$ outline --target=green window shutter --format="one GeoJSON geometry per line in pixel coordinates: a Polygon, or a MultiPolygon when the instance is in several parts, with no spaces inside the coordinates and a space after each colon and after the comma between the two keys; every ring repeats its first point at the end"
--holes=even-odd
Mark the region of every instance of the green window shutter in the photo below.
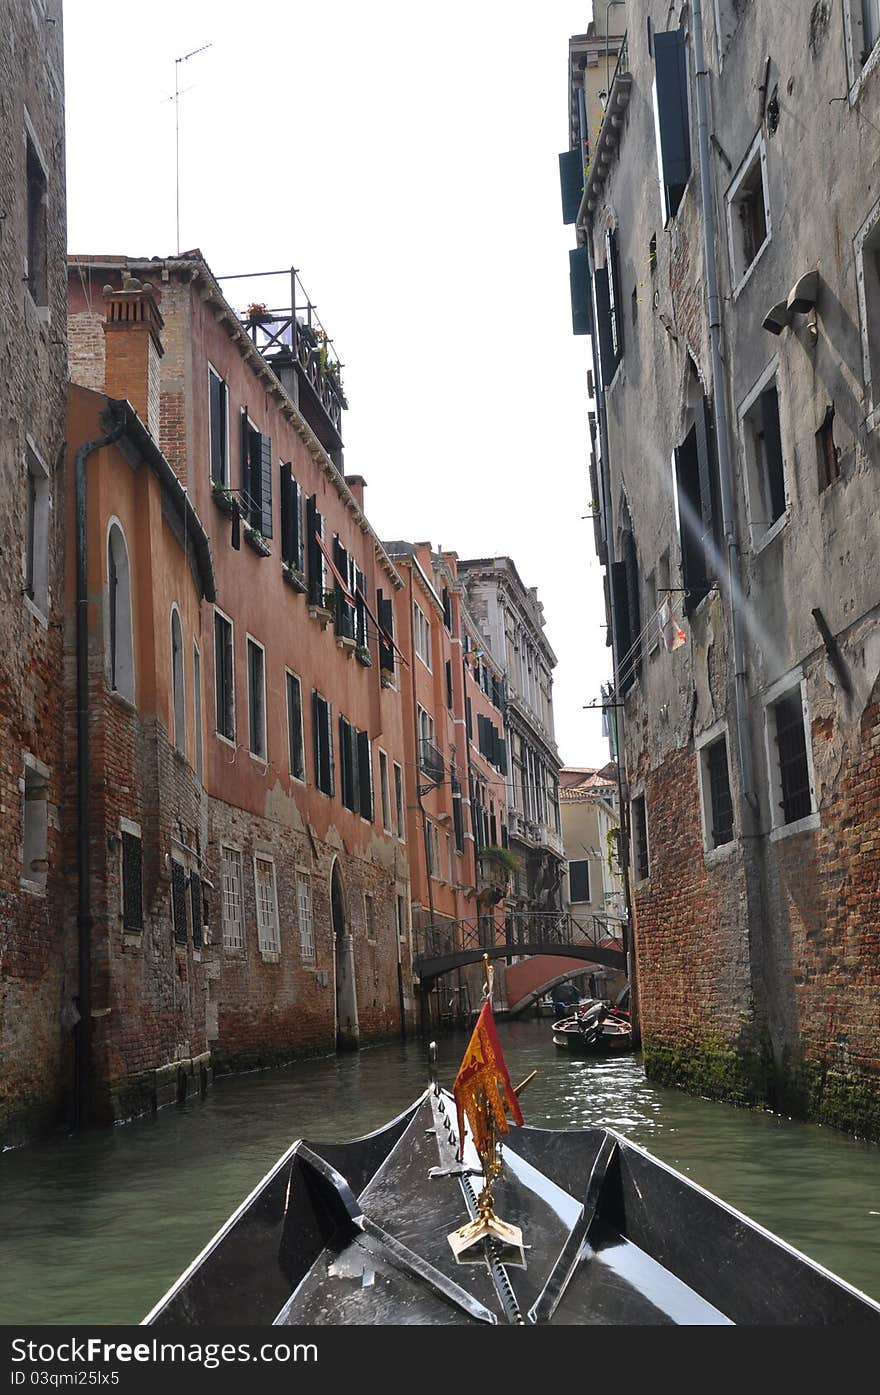
{"type": "Polygon", "coordinates": [[[572,318],[572,332],[576,335],[583,335],[592,333],[592,320],[590,282],[587,245],[583,245],[569,251],[570,271],[570,287],[572,318]]]}
{"type": "Polygon", "coordinates": [[[294,509],[296,494],[289,464],[281,463],[280,469],[281,550],[282,560],[285,564],[295,565],[295,542],[294,509]]]}
{"type": "Polygon", "coordinates": [[[716,569],[711,541],[717,536],[717,499],[719,488],[711,402],[705,396],[697,406],[695,424],[701,513],[704,532],[704,548],[706,552],[706,576],[713,576],[716,569]]]}
{"type": "Polygon", "coordinates": [[[357,731],[357,768],[359,780],[359,803],[361,816],[372,823],[374,815],[373,780],[371,752],[371,744],[367,731],[357,731]]]}
{"type": "Polygon", "coordinates": [[[621,692],[625,693],[632,685],[635,675],[629,652],[633,643],[630,625],[630,612],[627,582],[627,570],[625,561],[611,563],[611,584],[613,603],[613,615],[615,651],[618,667],[621,692]]]}
{"type": "Polygon", "coordinates": [[[259,439],[260,445],[260,521],[258,525],[260,531],[265,538],[273,538],[272,491],[272,469],[271,438],[267,435],[261,434],[259,439]]]}
{"type": "Polygon", "coordinates": [[[608,269],[603,267],[595,269],[594,286],[596,302],[596,314],[603,387],[607,387],[613,378],[617,364],[614,353],[612,337],[608,269]]]}
{"type": "Polygon", "coordinates": [[[559,154],[559,166],[562,202],[562,216],[564,224],[572,224],[576,222],[584,187],[584,169],[581,151],[577,149],[559,154]]]}
{"type": "Polygon", "coordinates": [[[245,517],[250,518],[250,497],[251,477],[249,443],[249,427],[247,406],[243,406],[240,412],[240,438],[241,488],[244,494],[244,507],[243,512],[245,517]]]}
{"type": "Polygon", "coordinates": [[[688,98],[687,54],[684,30],[654,33],[655,76],[654,99],[667,218],[672,216],[677,210],[690,174],[691,164],[688,98]]]}

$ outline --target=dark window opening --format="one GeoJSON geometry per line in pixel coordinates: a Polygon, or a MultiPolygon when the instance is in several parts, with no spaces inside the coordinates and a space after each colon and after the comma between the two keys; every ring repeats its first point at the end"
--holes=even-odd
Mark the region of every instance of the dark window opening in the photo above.
{"type": "Polygon", "coordinates": [[[667,221],[678,211],[691,170],[686,34],[680,29],[656,34],[653,43],[655,63],[654,101],[662,184],[667,221]]]}
{"type": "Polygon", "coordinates": [[[28,136],[26,144],[27,211],[27,283],[32,299],[37,306],[43,307],[48,304],[48,262],[47,257],[48,243],[47,220],[47,181],[45,172],[35,148],[28,136]]]}
{"type": "Polygon", "coordinates": [[[233,664],[233,631],[231,623],[215,611],[215,683],[216,705],[216,731],[231,742],[235,740],[234,687],[233,664]]]}
{"type": "Polygon", "coordinates": [[[140,932],[143,928],[142,842],[140,837],[128,832],[123,832],[121,836],[122,854],[123,930],[140,932]]]}
{"type": "Polygon", "coordinates": [[[782,811],[782,822],[787,825],[811,814],[812,804],[803,707],[799,688],[779,700],[773,706],[781,798],[778,804],[782,811]]]}
{"type": "Polygon", "coordinates": [[[631,809],[632,819],[632,834],[633,852],[636,880],[641,881],[647,879],[649,872],[649,852],[648,847],[645,797],[641,796],[632,801],[631,809]]]}
{"type": "Polygon", "coordinates": [[[227,384],[213,369],[209,368],[209,405],[210,427],[211,481],[222,488],[229,486],[228,438],[228,393],[227,384]]]}
{"type": "Polygon", "coordinates": [[[763,512],[767,515],[756,521],[770,527],[786,512],[785,486],[777,387],[773,384],[761,393],[759,401],[759,417],[755,424],[756,463],[759,471],[760,490],[763,512]]]}
{"type": "Polygon", "coordinates": [[[446,702],[449,710],[453,710],[453,690],[452,667],[451,661],[447,660],[445,665],[446,685],[446,702]]]}
{"type": "Polygon", "coordinates": [[[186,874],[184,866],[176,860],[172,860],[172,909],[174,942],[185,946],[187,942],[186,887],[186,874]]]}
{"type": "Polygon", "coordinates": [[[193,945],[194,949],[201,949],[203,942],[203,919],[202,886],[200,875],[191,871],[189,881],[193,945]]]}
{"type": "Polygon", "coordinates": [[[625,694],[632,686],[642,667],[642,644],[639,595],[640,587],[638,563],[634,539],[630,531],[624,535],[622,550],[623,554],[622,561],[612,563],[611,576],[614,607],[613,612],[617,667],[621,691],[625,694]]]}
{"type": "Polygon", "coordinates": [[[840,477],[840,452],[834,441],[833,427],[835,412],[833,404],[827,407],[824,419],[816,435],[818,472],[818,486],[820,492],[826,489],[840,477]]]}
{"type": "Polygon", "coordinates": [[[263,648],[248,638],[247,647],[248,670],[249,732],[251,753],[263,759],[266,755],[265,673],[265,658],[263,648]]]}
{"type": "Polygon", "coordinates": [[[380,669],[394,674],[395,662],[393,643],[393,605],[390,598],[385,598],[380,588],[377,592],[378,620],[381,627],[379,638],[379,659],[380,669]]]}
{"type": "Polygon", "coordinates": [[[292,473],[291,464],[280,465],[281,546],[282,562],[300,571],[304,570],[302,514],[302,490],[292,473]]]}
{"type": "Polygon", "coordinates": [[[330,704],[317,691],[313,691],[312,715],[313,721],[313,745],[316,785],[325,794],[332,796],[334,791],[333,749],[330,704]]]}
{"type": "Polygon", "coordinates": [[[569,898],[572,903],[586,903],[591,900],[590,889],[589,864],[587,860],[576,860],[568,862],[569,882],[569,898]]]}
{"type": "Polygon", "coordinates": [[[267,539],[273,537],[272,512],[272,476],[271,439],[255,428],[248,419],[247,408],[243,408],[241,418],[242,464],[242,488],[244,492],[248,519],[253,529],[267,539]]]}
{"type": "Polygon", "coordinates": [[[287,672],[286,677],[290,769],[291,775],[300,780],[305,780],[304,752],[303,750],[301,690],[300,680],[294,675],[287,672]]]}
{"type": "Polygon", "coordinates": [[[708,747],[705,755],[710,799],[710,834],[713,848],[732,842],[734,829],[732,796],[730,789],[726,741],[723,737],[708,747]]]}
{"type": "Polygon", "coordinates": [[[682,559],[682,579],[685,590],[684,611],[689,614],[710,590],[717,570],[717,538],[719,518],[717,503],[719,488],[712,430],[711,409],[704,398],[697,408],[695,425],[675,453],[680,539],[682,559]]]}

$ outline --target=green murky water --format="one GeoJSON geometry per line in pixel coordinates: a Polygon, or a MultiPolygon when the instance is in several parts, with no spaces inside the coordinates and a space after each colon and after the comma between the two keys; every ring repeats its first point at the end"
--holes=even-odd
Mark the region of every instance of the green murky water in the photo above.
{"type": "MultiPolygon", "coordinates": [[[[352,1137],[376,1127],[411,1103],[426,1083],[423,1044],[411,1043],[365,1050],[355,1056],[309,1061],[281,1071],[221,1079],[205,1099],[106,1131],[33,1145],[0,1155],[0,1323],[138,1322],[293,1139],[302,1136],[320,1141],[352,1137]]],[[[537,1066],[539,1073],[522,1098],[527,1122],[555,1127],[606,1124],[625,1134],[869,1294],[880,1300],[880,1148],[819,1127],[703,1101],[647,1084],[637,1056],[595,1062],[564,1057],[552,1046],[547,1022],[501,1023],[499,1031],[515,1082],[537,1066]]],[[[440,1041],[440,1080],[450,1085],[465,1042],[461,1036],[440,1041]]]]}

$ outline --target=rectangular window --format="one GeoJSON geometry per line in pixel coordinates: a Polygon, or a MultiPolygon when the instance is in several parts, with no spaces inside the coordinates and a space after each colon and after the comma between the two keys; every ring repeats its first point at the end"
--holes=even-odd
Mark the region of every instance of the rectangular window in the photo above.
{"type": "Polygon", "coordinates": [[[302,573],[304,565],[302,514],[302,489],[294,477],[290,463],[281,463],[280,470],[281,544],[282,562],[302,573]]]}
{"type": "Polygon", "coordinates": [[[446,703],[449,710],[453,710],[453,689],[452,666],[451,661],[446,661],[445,667],[446,687],[446,703]]]}
{"type": "Polygon", "coordinates": [[[405,841],[404,801],[403,788],[403,774],[401,766],[395,762],[394,769],[396,832],[399,841],[405,841]]]}
{"type": "Polygon", "coordinates": [[[187,882],[186,871],[182,863],[172,858],[171,870],[172,874],[172,884],[171,888],[172,906],[173,934],[175,944],[185,946],[187,942],[187,899],[186,894],[187,882]]]}
{"type": "Polygon", "coordinates": [[[383,829],[387,832],[391,833],[391,815],[388,758],[385,751],[379,750],[380,791],[382,822],[383,829]]]}
{"type": "Polygon", "coordinates": [[[821,425],[816,434],[818,485],[819,492],[824,491],[840,477],[840,451],[834,440],[834,425],[835,409],[833,404],[829,404],[821,425]]]}
{"type": "Polygon", "coordinates": [[[709,848],[717,848],[732,842],[734,834],[734,819],[732,798],[730,788],[726,738],[722,736],[702,749],[704,811],[706,827],[706,841],[709,848]]]}
{"type": "Polygon", "coordinates": [[[266,727],[265,664],[264,648],[257,642],[248,636],[247,643],[249,728],[250,752],[261,760],[266,760],[267,750],[266,727]]]}
{"type": "Polygon", "coordinates": [[[770,215],[766,176],[766,153],[762,137],[758,135],[727,192],[728,231],[731,262],[731,279],[735,295],[745,282],[770,236],[770,215]]]}
{"type": "Polygon", "coordinates": [[[327,589],[326,560],[321,547],[318,542],[318,538],[324,539],[324,519],[317,507],[317,495],[307,497],[305,510],[306,524],[305,552],[307,564],[307,591],[309,604],[321,608],[326,608],[332,603],[327,589]]]}
{"type": "Polygon", "coordinates": [[[215,608],[214,630],[215,634],[215,672],[216,728],[217,733],[229,741],[235,742],[234,664],[233,659],[233,624],[215,608]]]}
{"type": "Polygon", "coordinates": [[[27,248],[26,281],[33,303],[39,307],[46,307],[48,303],[48,230],[47,207],[47,179],[43,164],[29,133],[26,138],[27,222],[27,248]]]}
{"type": "Polygon", "coordinates": [[[631,827],[632,846],[635,880],[642,881],[649,877],[649,851],[647,831],[646,808],[645,796],[640,796],[632,801],[631,808],[632,829],[631,827]]]}
{"type": "Polygon", "coordinates": [[[301,956],[304,961],[314,961],[316,956],[313,930],[311,881],[308,875],[298,872],[296,877],[297,887],[297,909],[301,956]]]}
{"type": "Polygon", "coordinates": [[[413,602],[415,646],[416,655],[425,663],[427,668],[431,670],[430,624],[418,604],[413,602]]]}
{"type": "Polygon", "coordinates": [[[801,689],[799,685],[770,705],[769,712],[772,741],[771,758],[775,767],[772,771],[771,787],[775,801],[773,822],[775,826],[796,822],[813,812],[813,796],[807,747],[807,734],[801,689]]]}
{"type": "Polygon", "coordinates": [[[26,594],[35,607],[46,618],[48,613],[49,471],[32,446],[28,441],[25,454],[26,476],[25,480],[26,494],[24,578],[26,594]]]}
{"type": "Polygon", "coordinates": [[[452,837],[448,832],[445,836],[446,840],[446,851],[447,857],[448,879],[450,884],[454,884],[455,879],[454,872],[452,837]]]}
{"type": "Polygon", "coordinates": [[[746,457],[749,517],[753,546],[758,546],[775,523],[785,515],[787,506],[784,463],[782,447],[778,394],[776,382],[771,379],[757,394],[741,415],[746,457]]]}
{"type": "Polygon", "coordinates": [[[224,950],[240,950],[244,948],[243,909],[242,904],[242,855],[240,851],[231,847],[221,846],[222,918],[222,940],[224,950]]]}
{"type": "Polygon", "coordinates": [[[682,581],[685,589],[684,610],[689,615],[710,590],[717,571],[717,542],[720,531],[719,484],[714,442],[712,413],[709,401],[703,398],[696,408],[695,423],[680,447],[675,450],[676,500],[682,562],[682,581]]]}
{"type": "Polygon", "coordinates": [[[203,903],[201,878],[195,871],[191,871],[189,875],[190,905],[192,927],[193,945],[194,949],[201,949],[203,942],[203,903]]]}
{"type": "Polygon", "coordinates": [[[590,887],[589,864],[587,860],[575,860],[568,863],[569,883],[569,896],[571,903],[586,903],[591,900],[590,887]]]}
{"type": "Polygon", "coordinates": [[[229,465],[228,434],[228,389],[225,381],[209,363],[209,418],[211,481],[221,489],[229,488],[231,484],[229,465]]]}
{"type": "Polygon", "coordinates": [[[123,828],[121,835],[122,924],[124,931],[136,933],[143,931],[143,861],[141,836],[123,828]]]}
{"type": "Polygon", "coordinates": [[[398,939],[405,939],[407,930],[407,910],[406,897],[397,894],[396,901],[396,914],[398,939]]]}
{"type": "Polygon", "coordinates": [[[655,76],[653,91],[656,141],[660,181],[664,208],[664,221],[668,221],[678,211],[691,171],[687,52],[685,32],[681,29],[655,33],[653,37],[655,76]]]}
{"type": "Polygon", "coordinates": [[[394,673],[395,663],[393,640],[394,627],[393,622],[393,604],[391,598],[385,598],[380,588],[377,592],[377,618],[381,628],[379,636],[379,659],[380,669],[391,675],[394,673]]]}
{"type": "Polygon", "coordinates": [[[434,877],[436,870],[435,854],[434,845],[434,830],[430,820],[425,819],[425,842],[426,856],[428,875],[434,877]]]}
{"type": "Polygon", "coordinates": [[[374,792],[371,747],[371,742],[367,732],[363,731],[357,731],[357,753],[360,811],[361,816],[372,823],[374,815],[374,792]]]}
{"type": "Polygon", "coordinates": [[[339,754],[341,777],[341,799],[344,806],[354,812],[359,811],[360,804],[359,775],[357,748],[357,730],[340,714],[339,721],[339,754]]]}
{"type": "Polygon", "coordinates": [[[365,920],[366,938],[370,941],[375,941],[376,937],[376,922],[374,896],[365,892],[364,897],[365,920]]]}
{"type": "Polygon", "coordinates": [[[22,797],[22,864],[21,879],[28,884],[29,889],[45,890],[48,870],[48,771],[29,754],[25,754],[22,780],[20,786],[22,797]]]}
{"type": "Polygon", "coordinates": [[[198,647],[194,642],[193,649],[193,683],[194,717],[195,773],[200,783],[203,779],[203,745],[202,722],[201,668],[200,653],[198,647]]]}
{"type": "Polygon", "coordinates": [[[606,267],[608,278],[609,311],[611,339],[611,346],[615,367],[619,363],[624,351],[623,332],[623,294],[621,282],[619,262],[619,244],[618,229],[608,228],[605,235],[606,267]]]}
{"type": "Polygon", "coordinates": [[[270,858],[257,855],[254,859],[256,910],[258,945],[260,952],[265,955],[280,955],[280,940],[275,869],[274,861],[270,858]]]}
{"type": "Polygon", "coordinates": [[[330,703],[313,689],[312,700],[313,745],[316,786],[325,794],[332,797],[335,788],[334,775],[332,724],[332,712],[330,703]]]}
{"type": "Polygon", "coordinates": [[[286,670],[287,714],[289,750],[289,765],[291,776],[305,782],[304,746],[303,737],[301,687],[299,677],[286,670]]]}
{"type": "Polygon", "coordinates": [[[630,531],[624,535],[622,546],[622,560],[611,564],[611,582],[614,605],[613,614],[617,669],[621,692],[627,694],[641,671],[642,653],[638,562],[634,538],[630,531]]]}
{"type": "Polygon", "coordinates": [[[247,408],[242,408],[241,420],[242,488],[244,492],[247,516],[252,528],[268,540],[273,536],[272,507],[272,458],[270,437],[259,431],[249,420],[247,408]]]}

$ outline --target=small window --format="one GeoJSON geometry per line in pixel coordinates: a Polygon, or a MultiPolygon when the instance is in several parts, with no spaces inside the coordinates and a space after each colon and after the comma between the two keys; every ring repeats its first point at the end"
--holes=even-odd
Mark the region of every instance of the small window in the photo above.
{"type": "Polygon", "coordinates": [[[646,880],[649,875],[649,854],[646,813],[646,803],[644,795],[632,800],[631,808],[632,826],[631,830],[633,859],[635,878],[637,882],[646,880]]]}
{"type": "Polygon", "coordinates": [[[711,407],[707,399],[702,399],[696,404],[694,426],[674,453],[676,486],[676,502],[682,561],[682,580],[685,591],[684,609],[689,615],[710,590],[718,569],[720,524],[720,490],[715,451],[713,447],[713,427],[711,407]]]}
{"type": "Polygon", "coordinates": [[[223,949],[228,950],[240,950],[244,948],[244,939],[242,897],[242,855],[240,851],[231,847],[221,846],[222,910],[222,931],[223,949]]]}
{"type": "Polygon", "coordinates": [[[48,770],[28,754],[25,754],[21,785],[22,799],[22,862],[21,879],[32,889],[44,891],[46,887],[48,867],[48,770]]]}
{"type": "Polygon", "coordinates": [[[406,938],[408,917],[407,916],[407,905],[405,896],[397,895],[396,900],[396,910],[397,930],[398,938],[402,940],[406,938]]]}
{"type": "Polygon", "coordinates": [[[430,624],[418,604],[413,602],[414,621],[415,651],[417,655],[425,664],[429,670],[431,665],[430,624]]]}
{"type": "Polygon", "coordinates": [[[248,692],[249,728],[249,746],[251,754],[262,760],[266,760],[267,750],[266,727],[265,657],[263,646],[248,636],[247,644],[248,692]]]}
{"type": "Polygon", "coordinates": [[[430,821],[425,819],[425,843],[427,867],[429,876],[434,877],[436,870],[434,835],[434,828],[430,821]]]}
{"type": "Polygon", "coordinates": [[[229,461],[228,436],[228,389],[226,383],[213,367],[209,364],[209,421],[211,477],[212,483],[222,489],[228,489],[231,483],[229,461]]]}
{"type": "Polygon", "coordinates": [[[404,842],[405,838],[404,804],[403,785],[403,774],[401,766],[395,762],[394,769],[396,833],[399,840],[404,842]]]}
{"type": "Polygon", "coordinates": [[[203,945],[204,916],[201,878],[197,872],[191,871],[189,875],[190,907],[193,944],[194,949],[201,949],[203,945]]]}
{"type": "Polygon", "coordinates": [[[173,934],[175,945],[186,946],[188,937],[187,924],[187,877],[184,865],[172,858],[171,870],[172,874],[171,883],[171,891],[173,934]]]}
{"type": "Polygon", "coordinates": [[[203,779],[203,745],[202,720],[201,667],[200,652],[195,642],[193,648],[193,673],[195,770],[198,779],[201,783],[203,779]]]}
{"type": "Polygon", "coordinates": [[[568,863],[569,883],[569,896],[571,903],[586,903],[591,900],[590,887],[589,864],[587,860],[575,860],[568,863]]]}
{"type": "Polygon", "coordinates": [[[335,785],[334,777],[332,725],[332,707],[324,697],[313,690],[312,698],[313,744],[315,783],[322,792],[332,797],[335,785]]]}
{"type": "Polygon", "coordinates": [[[731,262],[731,280],[736,292],[741,288],[770,236],[770,216],[766,169],[766,155],[763,140],[759,135],[727,192],[728,222],[731,262]]]}
{"type": "Polygon", "coordinates": [[[378,621],[380,626],[379,637],[379,658],[380,670],[393,678],[395,664],[395,658],[393,642],[394,626],[393,600],[384,596],[382,590],[378,588],[377,595],[378,621]]]}
{"type": "Polygon", "coordinates": [[[700,752],[705,832],[705,844],[708,850],[732,843],[734,835],[733,805],[730,788],[727,743],[724,735],[701,748],[700,752]]]}
{"type": "Polygon", "coordinates": [[[754,397],[750,405],[741,415],[746,458],[748,497],[752,543],[757,546],[777,521],[785,515],[787,504],[777,385],[775,380],[770,380],[754,397]]]}
{"type": "Polygon", "coordinates": [[[365,921],[366,937],[368,941],[375,941],[376,937],[376,921],[374,897],[370,894],[364,893],[364,899],[365,921]]]}
{"type": "Polygon", "coordinates": [[[821,493],[840,477],[840,451],[834,441],[834,422],[835,410],[832,403],[827,408],[821,425],[816,433],[818,484],[821,493]]]}
{"type": "Polygon", "coordinates": [[[108,536],[108,643],[107,666],[110,688],[133,703],[135,694],[134,677],[131,590],[131,579],[128,552],[121,528],[115,522],[110,528],[108,536]]]}
{"type": "Polygon", "coordinates": [[[310,877],[306,874],[298,872],[296,877],[297,885],[297,908],[300,943],[300,950],[303,961],[310,962],[315,960],[315,949],[312,912],[312,893],[310,877]]]}
{"type": "Polygon", "coordinates": [[[233,660],[233,627],[231,622],[215,609],[215,683],[216,705],[216,729],[218,734],[231,742],[235,741],[234,667],[233,660]]]}
{"type": "Polygon", "coordinates": [[[302,573],[304,567],[303,516],[303,490],[294,477],[289,463],[282,463],[280,467],[281,537],[282,562],[302,573]]]}
{"type": "Polygon", "coordinates": [[[172,609],[171,620],[171,658],[174,744],[178,751],[185,753],[186,744],[185,721],[185,695],[184,672],[183,639],[179,613],[176,606],[172,609]]]}
{"type": "Polygon", "coordinates": [[[26,140],[27,218],[27,248],[26,281],[32,300],[37,307],[48,307],[48,254],[47,179],[43,165],[34,143],[28,133],[26,140]]]}
{"type": "Polygon", "coordinates": [[[876,414],[880,404],[880,201],[874,207],[854,238],[864,375],[869,409],[876,414]]]}
{"type": "Polygon", "coordinates": [[[451,661],[447,660],[445,664],[446,690],[446,701],[447,707],[451,712],[453,709],[453,689],[452,666],[451,661]]]}
{"type": "Polygon", "coordinates": [[[262,955],[278,956],[280,952],[280,939],[275,871],[274,861],[270,858],[257,855],[254,859],[254,869],[258,947],[262,955]]]}
{"type": "Polygon", "coordinates": [[[25,542],[24,575],[25,593],[34,606],[44,618],[48,616],[48,548],[49,516],[49,471],[28,441],[25,454],[26,474],[25,479],[26,495],[25,542]]]}
{"type": "Polygon", "coordinates": [[[288,732],[290,774],[298,780],[305,781],[304,747],[303,736],[301,689],[300,679],[295,675],[287,670],[286,677],[288,732]]]}
{"type": "Polygon", "coordinates": [[[391,821],[389,775],[388,758],[385,752],[380,749],[379,754],[380,788],[381,809],[383,829],[387,832],[391,833],[391,821]]]}
{"type": "Polygon", "coordinates": [[[773,813],[773,826],[785,825],[796,822],[814,812],[813,794],[807,745],[807,733],[801,685],[799,685],[769,705],[768,713],[769,720],[771,775],[771,791],[774,804],[773,813]]]}
{"type": "Polygon", "coordinates": [[[143,867],[142,840],[140,834],[123,827],[120,842],[122,901],[122,924],[124,932],[139,933],[143,930],[143,867]]]}

